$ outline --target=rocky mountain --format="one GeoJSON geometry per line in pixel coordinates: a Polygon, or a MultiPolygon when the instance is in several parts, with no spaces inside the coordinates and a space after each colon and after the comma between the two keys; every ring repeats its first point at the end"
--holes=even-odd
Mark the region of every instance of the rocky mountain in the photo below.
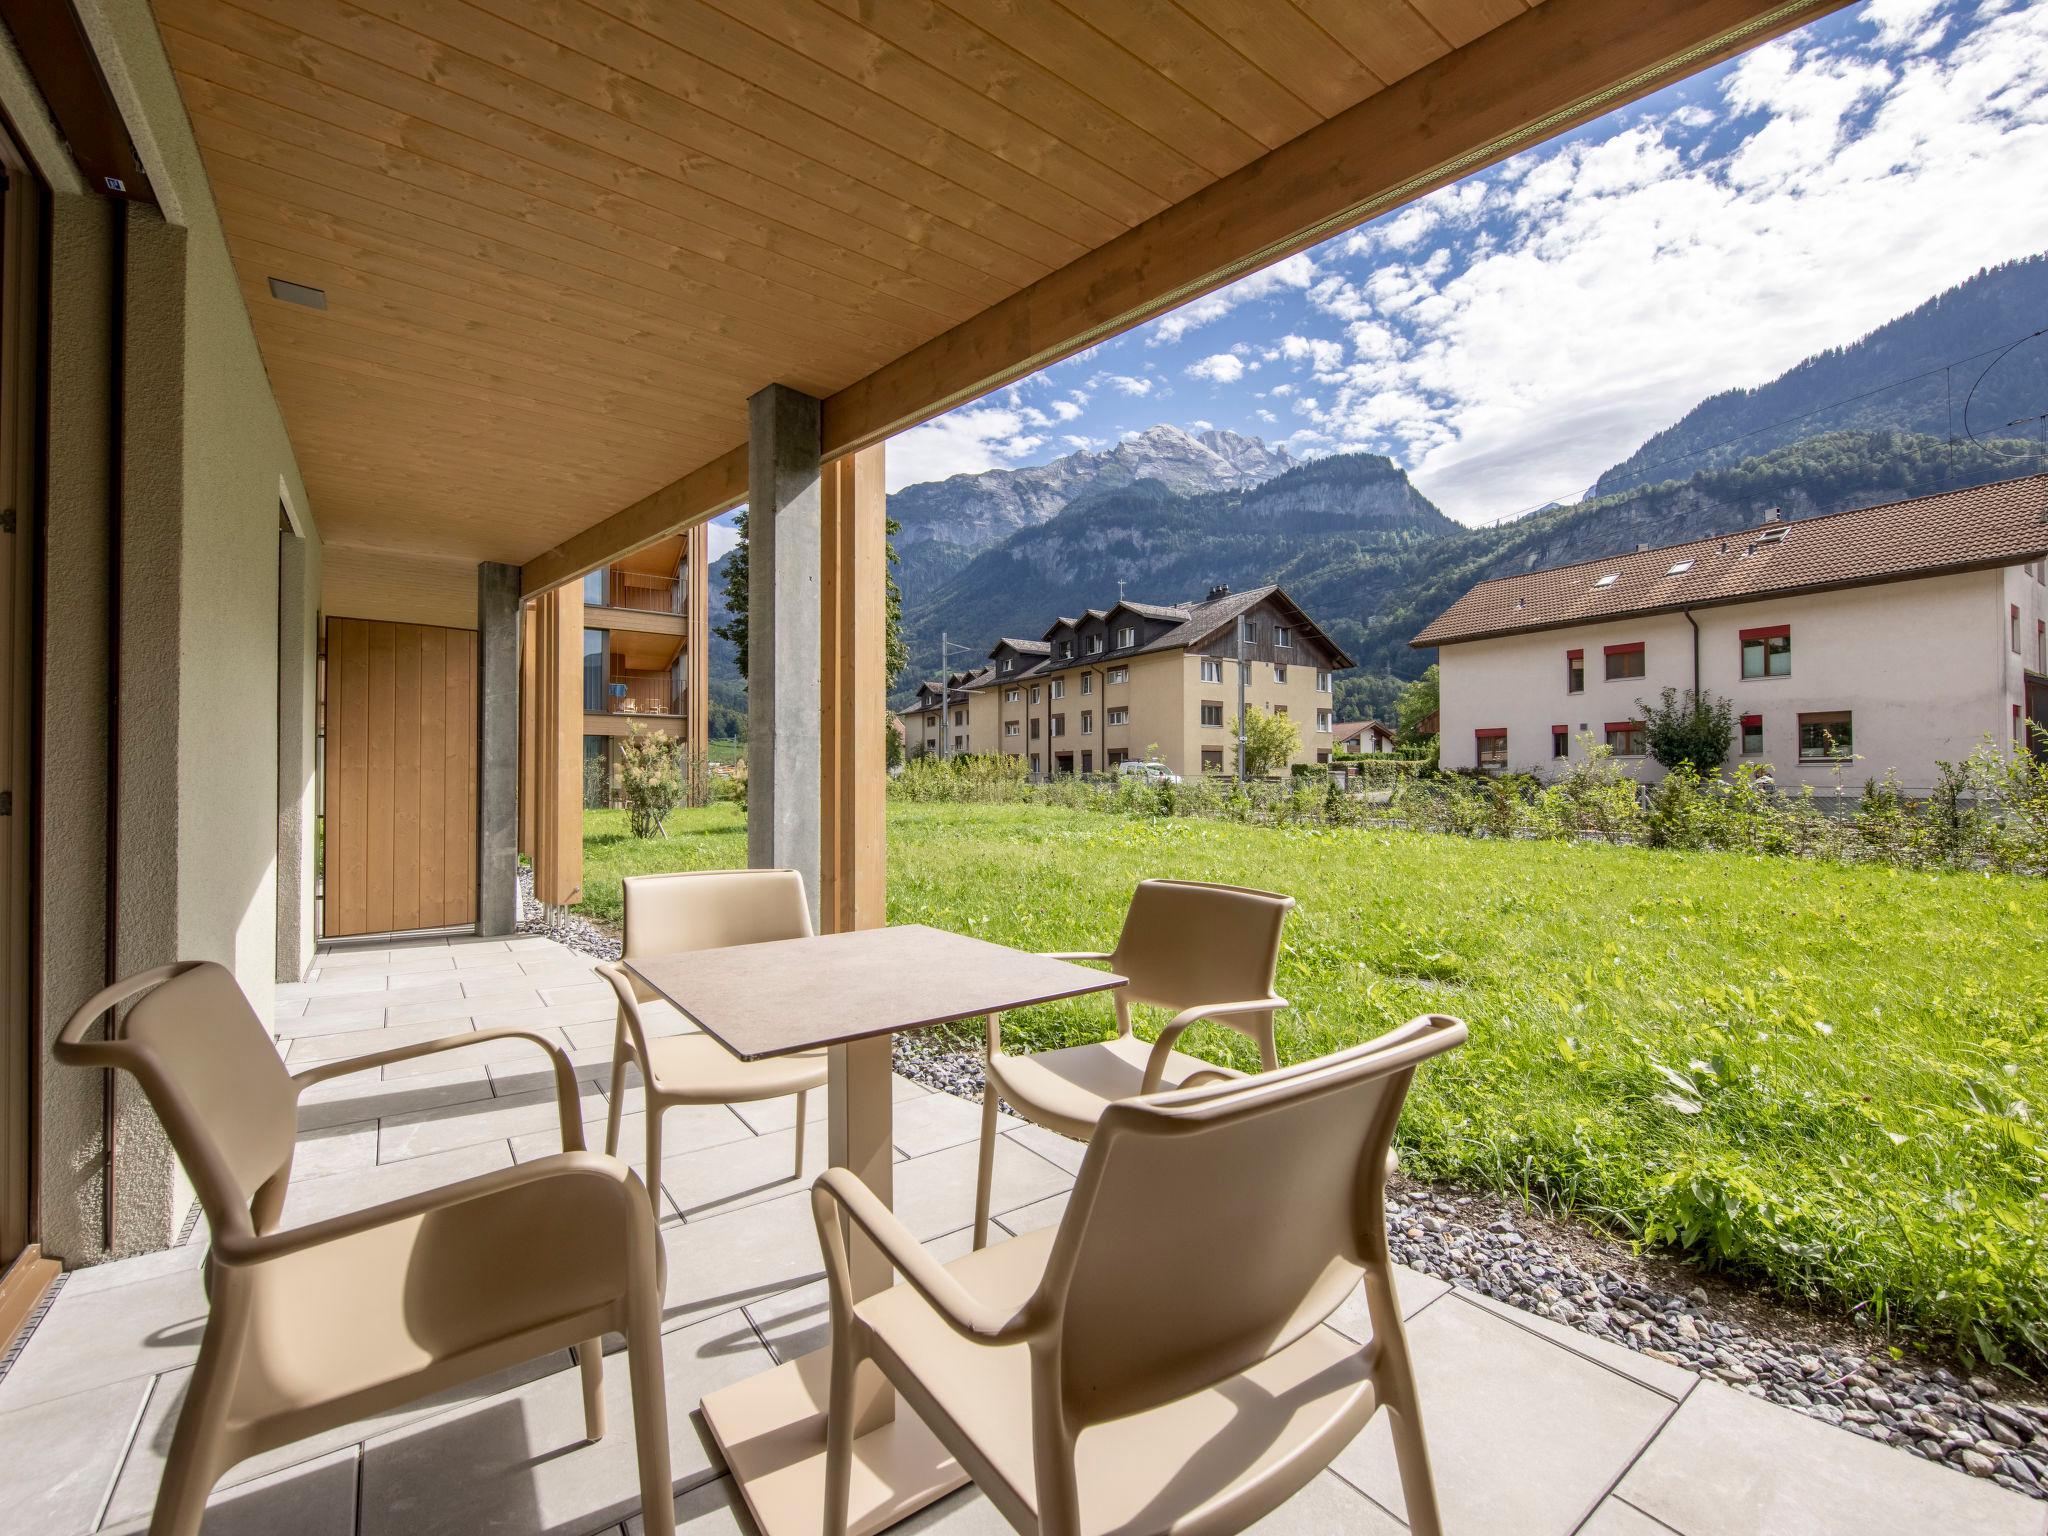
{"type": "Polygon", "coordinates": [[[890,496],[890,511],[901,527],[894,543],[899,555],[898,579],[911,606],[931,595],[975,556],[1018,532],[1041,525],[1078,501],[1150,481],[1180,496],[1249,487],[1281,474],[1296,462],[1287,451],[1228,431],[1211,430],[1195,435],[1163,423],[1127,438],[1106,450],[1077,452],[1039,466],[966,475],[906,487],[890,496]]]}

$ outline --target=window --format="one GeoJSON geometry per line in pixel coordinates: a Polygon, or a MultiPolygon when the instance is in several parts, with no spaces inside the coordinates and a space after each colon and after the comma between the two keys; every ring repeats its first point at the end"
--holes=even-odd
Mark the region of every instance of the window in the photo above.
{"type": "Polygon", "coordinates": [[[1507,732],[1505,728],[1485,728],[1476,731],[1476,763],[1480,768],[1505,767],[1507,762],[1507,732]]]}
{"type": "Polygon", "coordinates": [[[1222,683],[1222,663],[1220,659],[1204,658],[1201,662],[1201,681],[1205,683],[1222,683]]]}
{"type": "Polygon", "coordinates": [[[605,671],[608,631],[596,628],[586,628],[583,632],[583,677],[584,709],[588,712],[605,712],[608,708],[605,671]]]}
{"type": "Polygon", "coordinates": [[[2025,743],[2021,706],[2016,703],[2011,706],[2012,730],[2012,744],[2015,751],[2023,749],[2025,743]]]}
{"type": "Polygon", "coordinates": [[[1085,696],[1093,693],[1094,673],[1082,673],[1080,681],[1080,693],[1085,696]]]}
{"type": "Polygon", "coordinates": [[[1276,649],[1291,649],[1291,630],[1284,626],[1275,626],[1273,633],[1273,643],[1276,649]]]}
{"type": "Polygon", "coordinates": [[[1605,646],[1605,676],[1607,680],[1639,679],[1645,676],[1645,647],[1642,642],[1605,646]]]}
{"type": "Polygon", "coordinates": [[[1065,696],[1065,678],[1051,680],[1050,686],[1050,699],[1059,700],[1065,696]]]}
{"type": "Polygon", "coordinates": [[[601,567],[586,574],[583,580],[583,599],[586,605],[606,606],[606,567],[601,567]]]}
{"type": "Polygon", "coordinates": [[[1093,751],[1082,751],[1081,756],[1081,772],[1085,774],[1093,771],[1093,751]]]}
{"type": "Polygon", "coordinates": [[[1058,646],[1058,654],[1061,659],[1071,659],[1074,654],[1074,642],[1070,640],[1062,640],[1058,646]]]}
{"type": "Polygon", "coordinates": [[[1028,736],[1034,741],[1039,739],[1041,735],[1041,719],[1035,716],[1029,720],[1028,736]]]}
{"type": "Polygon", "coordinates": [[[1129,647],[1135,644],[1135,626],[1122,626],[1116,632],[1116,646],[1120,649],[1129,647]]]}
{"type": "Polygon", "coordinates": [[[956,726],[967,724],[967,710],[963,708],[954,708],[952,716],[953,722],[956,726]]]}
{"type": "Polygon", "coordinates": [[[1054,739],[1065,735],[1065,714],[1052,714],[1050,734],[1054,739]]]}
{"type": "Polygon", "coordinates": [[[1004,730],[1005,736],[1014,738],[1020,735],[1021,729],[1021,721],[1007,721],[1004,730]]]}
{"type": "Polygon", "coordinates": [[[2013,654],[2018,655],[2022,653],[2022,632],[2019,605],[2010,605],[2010,643],[2013,654]]]}
{"type": "Polygon", "coordinates": [[[1128,680],[1128,668],[1123,666],[1108,668],[1106,680],[1108,684],[1114,685],[1125,684],[1128,680]]]}
{"type": "Polygon", "coordinates": [[[1327,694],[1331,692],[1332,679],[1330,672],[1318,670],[1316,674],[1316,693],[1327,694]]]}
{"type": "Polygon", "coordinates": [[[1006,674],[1013,672],[1015,664],[1014,658],[1006,657],[1003,661],[1001,667],[1001,671],[1006,674]]]}
{"type": "Polygon", "coordinates": [[[1607,722],[1605,728],[1606,744],[1616,756],[1643,756],[1646,749],[1644,724],[1638,721],[1607,722]]]}
{"type": "Polygon", "coordinates": [[[1005,691],[1005,702],[1013,704],[1021,702],[1022,698],[1022,690],[1014,688],[1005,691]]]}
{"type": "Polygon", "coordinates": [[[1127,749],[1121,748],[1111,748],[1106,751],[1105,764],[1107,768],[1114,769],[1130,759],[1127,749]]]}
{"type": "Polygon", "coordinates": [[[1241,643],[1248,645],[1254,643],[1256,639],[1256,628],[1255,621],[1248,616],[1240,620],[1240,635],[1241,643]]]}
{"type": "Polygon", "coordinates": [[[1030,770],[1032,774],[1037,775],[1041,773],[1041,758],[1039,754],[1034,753],[1030,755],[1030,770]]]}
{"type": "Polygon", "coordinates": [[[1201,752],[1201,770],[1204,774],[1215,773],[1219,774],[1223,772],[1223,753],[1221,749],[1204,748],[1201,752]]]}
{"type": "Polygon", "coordinates": [[[1316,755],[1316,760],[1319,765],[1328,765],[1331,761],[1331,752],[1327,749],[1320,749],[1316,755]]]}
{"type": "Polygon", "coordinates": [[[1328,710],[1318,710],[1316,716],[1316,730],[1321,733],[1329,733],[1332,728],[1332,712],[1328,710]]]}
{"type": "Polygon", "coordinates": [[[1667,576],[1684,574],[1693,568],[1694,562],[1690,559],[1672,563],[1667,570],[1667,576]]]}
{"type": "Polygon", "coordinates": [[[2037,648],[2036,669],[2048,674],[2048,620],[2037,622],[2036,632],[2037,648]]]}
{"type": "Polygon", "coordinates": [[[1568,726],[1554,725],[1552,729],[1552,755],[1554,759],[1568,759],[1570,750],[1570,734],[1568,726]]]}
{"type": "Polygon", "coordinates": [[[1772,627],[1745,629],[1740,632],[1741,658],[1741,676],[1745,679],[1789,676],[1791,672],[1789,626],[1781,625],[1772,627]]]}
{"type": "Polygon", "coordinates": [[[1093,728],[1094,716],[1093,711],[1083,710],[1080,716],[1080,735],[1093,735],[1093,728]]]}
{"type": "Polygon", "coordinates": [[[1224,723],[1223,712],[1224,706],[1219,702],[1203,702],[1200,707],[1200,722],[1202,726],[1220,728],[1224,723]]]}
{"type": "Polygon", "coordinates": [[[1273,663],[1274,682],[1278,685],[1284,685],[1287,681],[1288,668],[1284,663],[1273,663]]]}
{"type": "Polygon", "coordinates": [[[1847,758],[1853,755],[1853,739],[1852,716],[1848,711],[1830,712],[1804,712],[1798,715],[1799,758],[1803,761],[1822,761],[1847,758]]]}
{"type": "Polygon", "coordinates": [[[1101,653],[1104,648],[1104,641],[1102,635],[1090,635],[1086,642],[1087,653],[1092,655],[1101,653]]]}
{"type": "Polygon", "coordinates": [[[960,752],[964,750],[965,744],[965,737],[956,733],[953,739],[953,748],[955,752],[960,752]]]}
{"type": "Polygon", "coordinates": [[[1763,718],[1759,713],[1741,716],[1740,727],[1740,751],[1742,755],[1749,756],[1761,755],[1764,750],[1763,739],[1763,718]]]}
{"type": "Polygon", "coordinates": [[[1106,724],[1112,727],[1123,726],[1128,723],[1128,708],[1110,708],[1106,713],[1106,724]]]}
{"type": "Polygon", "coordinates": [[[1241,682],[1249,684],[1252,678],[1252,669],[1253,663],[1247,660],[1239,663],[1238,669],[1241,682]]]}
{"type": "Polygon", "coordinates": [[[1288,713],[1288,707],[1283,704],[1277,704],[1273,706],[1271,713],[1276,717],[1286,717],[1288,713]]]}
{"type": "Polygon", "coordinates": [[[1584,650],[1568,650],[1567,655],[1567,693],[1578,693],[1584,690],[1585,683],[1584,650]]]}
{"type": "Polygon", "coordinates": [[[1599,577],[1593,585],[1597,588],[1604,588],[1611,587],[1618,579],[1618,573],[1611,573],[1599,577]]]}
{"type": "Polygon", "coordinates": [[[1030,703],[1034,705],[1040,702],[1040,685],[1033,685],[1030,689],[1030,703]]]}

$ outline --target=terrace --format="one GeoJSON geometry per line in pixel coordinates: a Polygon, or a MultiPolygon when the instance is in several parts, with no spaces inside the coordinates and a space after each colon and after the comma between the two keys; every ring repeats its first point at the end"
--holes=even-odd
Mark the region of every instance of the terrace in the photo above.
{"type": "MultiPolygon", "coordinates": [[[[800,871],[817,929],[836,936],[883,924],[884,444],[900,431],[1834,8],[1839,0],[1384,0],[1370,7],[880,5],[724,0],[678,8],[375,0],[0,0],[5,218],[0,220],[0,465],[19,536],[0,541],[0,805],[13,831],[0,853],[0,1340],[26,1340],[0,1380],[0,1531],[85,1532],[145,1524],[207,1320],[206,1231],[163,1125],[133,1085],[52,1063],[50,1042],[105,985],[180,960],[225,966],[292,1067],[512,1023],[573,1053],[587,1123],[605,1118],[614,1002],[581,958],[517,931],[519,856],[548,904],[579,891],[587,576],[612,633],[595,672],[602,714],[704,699],[704,646],[673,647],[675,622],[703,623],[706,520],[744,502],[750,514],[749,865],[800,871]],[[650,585],[612,577],[677,538],[650,585]]],[[[1453,1531],[2038,1530],[2036,1505],[1408,1274],[1401,1285],[1453,1531]]],[[[583,1444],[575,1370],[565,1352],[247,1461],[226,1473],[207,1530],[609,1532],[640,1527],[630,1435],[583,1444]]],[[[749,1529],[698,1402],[822,1341],[822,1263],[784,1102],[677,1112],[658,1179],[667,1271],[661,1338],[672,1467],[685,1529],[749,1529]]],[[[284,1223],[292,1227],[536,1157],[556,1144],[551,1097],[521,1059],[490,1042],[308,1093],[284,1223]]],[[[978,1109],[898,1082],[896,1124],[874,1167],[915,1235],[957,1253],[972,1214],[978,1109]]],[[[1265,1529],[1399,1529],[1384,1414],[1265,1529]]],[[[1077,1146],[1019,1124],[1001,1128],[993,1210],[1012,1234],[1053,1221],[1079,1164],[1077,1146]]],[[[912,1516],[903,1529],[997,1530],[1002,1518],[970,1489],[912,1516]]],[[[819,1166],[855,1111],[820,1103],[819,1166]]],[[[845,1055],[834,1059],[834,1101],[859,1093],[845,1055]]],[[[1360,1331],[1357,1298],[1326,1326],[1360,1331]]]]}

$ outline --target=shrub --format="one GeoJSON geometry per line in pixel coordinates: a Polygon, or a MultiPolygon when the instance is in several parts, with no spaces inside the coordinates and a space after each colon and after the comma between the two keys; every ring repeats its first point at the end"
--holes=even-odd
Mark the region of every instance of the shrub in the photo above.
{"type": "Polygon", "coordinates": [[[666,835],[665,818],[684,797],[684,745],[679,738],[648,730],[635,722],[628,737],[621,739],[621,791],[628,813],[630,830],[635,839],[666,835]]]}
{"type": "Polygon", "coordinates": [[[1687,763],[1700,778],[1716,775],[1727,760],[1734,724],[1734,706],[1731,700],[1715,694],[1665,687],[1657,705],[1636,701],[1644,721],[1648,753],[1668,770],[1687,763]]]}
{"type": "Polygon", "coordinates": [[[1301,748],[1299,729],[1289,717],[1266,712],[1254,706],[1246,709],[1241,717],[1240,728],[1244,737],[1245,774],[1251,778],[1262,778],[1283,768],[1301,748]]]}

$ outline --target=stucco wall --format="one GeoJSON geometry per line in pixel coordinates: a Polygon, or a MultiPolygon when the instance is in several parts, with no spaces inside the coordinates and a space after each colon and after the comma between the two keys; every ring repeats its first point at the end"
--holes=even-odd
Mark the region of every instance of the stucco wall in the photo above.
{"type": "MultiPolygon", "coordinates": [[[[1893,768],[1908,791],[1921,792],[1932,784],[1937,760],[1959,761],[1986,738],[2003,743],[2016,672],[2006,664],[2006,572],[1992,571],[1700,610],[1700,687],[1733,700],[1736,714],[1763,716],[1763,751],[1750,760],[1771,765],[1781,786],[1854,787],[1893,768]],[[1824,763],[1800,762],[1796,745],[1799,712],[1851,710],[1856,761],[1836,772],[1824,763]],[[1749,680],[1740,676],[1740,630],[1783,624],[1791,627],[1791,674],[1749,680]]],[[[1448,646],[1440,650],[1442,763],[1448,768],[1476,766],[1476,730],[1507,728],[1509,769],[1551,774],[1560,766],[1551,756],[1552,726],[1570,727],[1572,759],[1584,758],[1582,731],[1602,740],[1606,723],[1640,717],[1637,700],[1655,700],[1665,686],[1693,686],[1693,636],[1684,616],[1673,614],[1448,646]],[[1635,642],[1645,645],[1645,676],[1609,682],[1604,678],[1604,647],[1635,642]],[[1567,693],[1566,652],[1585,651],[1585,690],[1567,693]]],[[[1653,759],[1625,760],[1646,779],[1662,774],[1653,759]]]]}

